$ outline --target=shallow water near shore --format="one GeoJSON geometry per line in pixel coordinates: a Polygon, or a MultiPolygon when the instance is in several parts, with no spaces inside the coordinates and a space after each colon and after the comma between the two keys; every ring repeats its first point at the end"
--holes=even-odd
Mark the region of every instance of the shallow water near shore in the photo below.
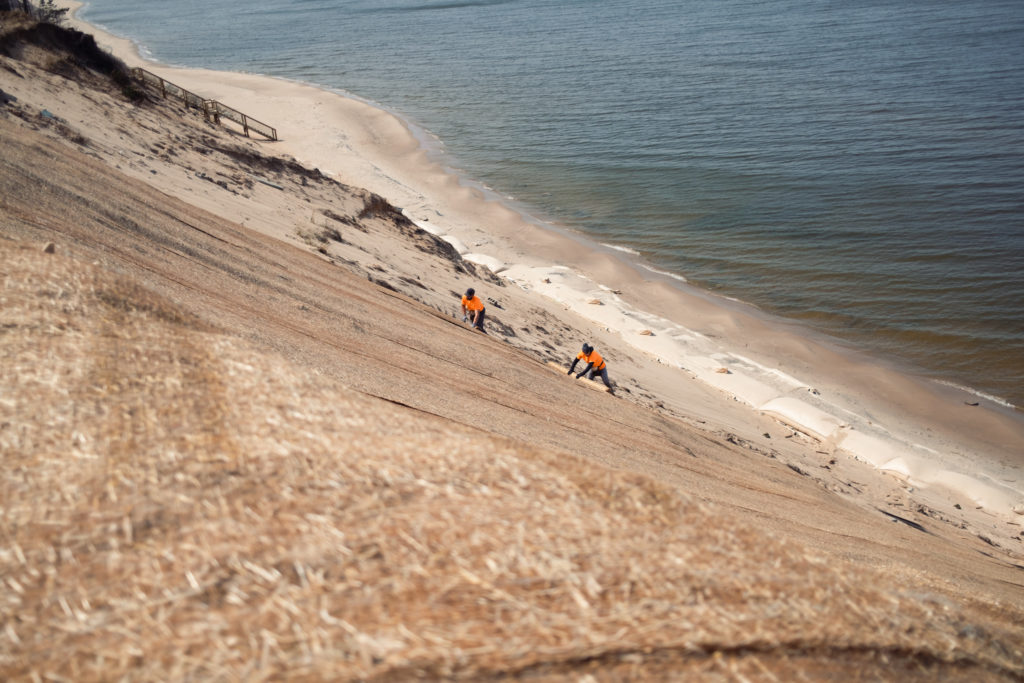
{"type": "Polygon", "coordinates": [[[382,104],[435,135],[448,163],[467,176],[574,231],[636,253],[645,263],[697,285],[753,304],[952,384],[969,387],[1004,404],[1024,405],[1024,136],[1024,9],[1014,2],[848,5],[799,2],[768,4],[539,2],[330,2],[274,3],[130,3],[123,0],[94,0],[80,16],[136,41],[155,59],[172,64],[270,74],[345,91],[382,104]]]}

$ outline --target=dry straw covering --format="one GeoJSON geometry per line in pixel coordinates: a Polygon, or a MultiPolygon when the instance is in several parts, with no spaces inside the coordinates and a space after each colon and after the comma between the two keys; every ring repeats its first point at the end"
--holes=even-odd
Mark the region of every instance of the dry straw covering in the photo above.
{"type": "Polygon", "coordinates": [[[968,627],[972,614],[939,595],[920,594],[909,575],[902,590],[889,576],[827,563],[803,546],[763,536],[755,526],[713,510],[648,479],[607,469],[564,454],[538,451],[352,392],[195,322],[189,314],[127,279],[41,248],[3,244],[3,382],[0,397],[0,483],[1,677],[76,680],[261,679],[286,677],[335,679],[488,678],[512,675],[558,676],[573,671],[600,677],[691,671],[724,678],[849,669],[851,660],[924,674],[940,668],[986,677],[1019,670],[1019,632],[986,632],[968,627]]]}

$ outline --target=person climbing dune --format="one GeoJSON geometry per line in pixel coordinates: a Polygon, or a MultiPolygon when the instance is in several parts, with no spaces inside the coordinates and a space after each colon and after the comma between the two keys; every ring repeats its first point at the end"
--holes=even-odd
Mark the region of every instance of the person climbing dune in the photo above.
{"type": "Polygon", "coordinates": [[[485,308],[480,298],[475,293],[474,288],[468,288],[462,297],[461,302],[461,309],[463,317],[463,322],[471,322],[472,327],[482,332],[486,333],[484,328],[485,308]]]}
{"type": "Polygon", "coordinates": [[[610,393],[614,395],[614,390],[608,376],[607,365],[601,354],[596,351],[593,346],[585,342],[582,346],[582,350],[572,362],[568,370],[567,374],[573,373],[579,361],[583,361],[587,364],[580,373],[576,375],[577,379],[586,374],[588,380],[594,380],[595,374],[600,376],[610,393]]]}

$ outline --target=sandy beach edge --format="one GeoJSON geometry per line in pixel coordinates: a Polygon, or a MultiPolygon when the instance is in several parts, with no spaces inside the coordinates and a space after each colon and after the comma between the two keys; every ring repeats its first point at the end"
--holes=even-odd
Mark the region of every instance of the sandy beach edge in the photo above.
{"type": "Polygon", "coordinates": [[[424,147],[422,136],[396,115],[357,98],[274,77],[163,66],[143,59],[136,45],[78,17],[83,4],[70,2],[70,25],[98,36],[102,45],[132,66],[142,66],[205,96],[221,100],[277,127],[282,139],[267,150],[287,154],[350,185],[367,188],[399,206],[419,226],[448,240],[466,259],[486,266],[515,285],[550,299],[634,349],[657,359],[683,383],[697,380],[750,407],[751,415],[767,414],[855,458],[902,477],[916,486],[941,486],[964,496],[983,508],[1012,519],[1024,508],[1024,487],[1021,482],[1024,429],[1021,418],[997,404],[969,406],[973,395],[901,374],[870,359],[851,357],[751,308],[694,289],[667,275],[644,269],[621,251],[593,243],[537,220],[455,175],[424,147]]]}

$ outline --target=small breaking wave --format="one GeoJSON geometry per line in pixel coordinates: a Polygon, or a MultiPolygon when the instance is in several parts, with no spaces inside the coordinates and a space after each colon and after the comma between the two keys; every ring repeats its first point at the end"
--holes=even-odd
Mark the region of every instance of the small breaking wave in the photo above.
{"type": "Polygon", "coordinates": [[[655,268],[647,265],[642,265],[643,268],[654,273],[674,279],[683,282],[687,282],[687,280],[684,276],[674,273],[655,268]]]}
{"type": "Polygon", "coordinates": [[[934,380],[940,384],[953,388],[967,393],[977,397],[1004,407],[1015,410],[1019,407],[1007,400],[997,396],[949,381],[941,380],[934,380]]]}
{"type": "Polygon", "coordinates": [[[640,252],[634,249],[627,247],[606,243],[600,243],[601,246],[617,251],[623,252],[635,256],[640,256],[640,252]]]}

